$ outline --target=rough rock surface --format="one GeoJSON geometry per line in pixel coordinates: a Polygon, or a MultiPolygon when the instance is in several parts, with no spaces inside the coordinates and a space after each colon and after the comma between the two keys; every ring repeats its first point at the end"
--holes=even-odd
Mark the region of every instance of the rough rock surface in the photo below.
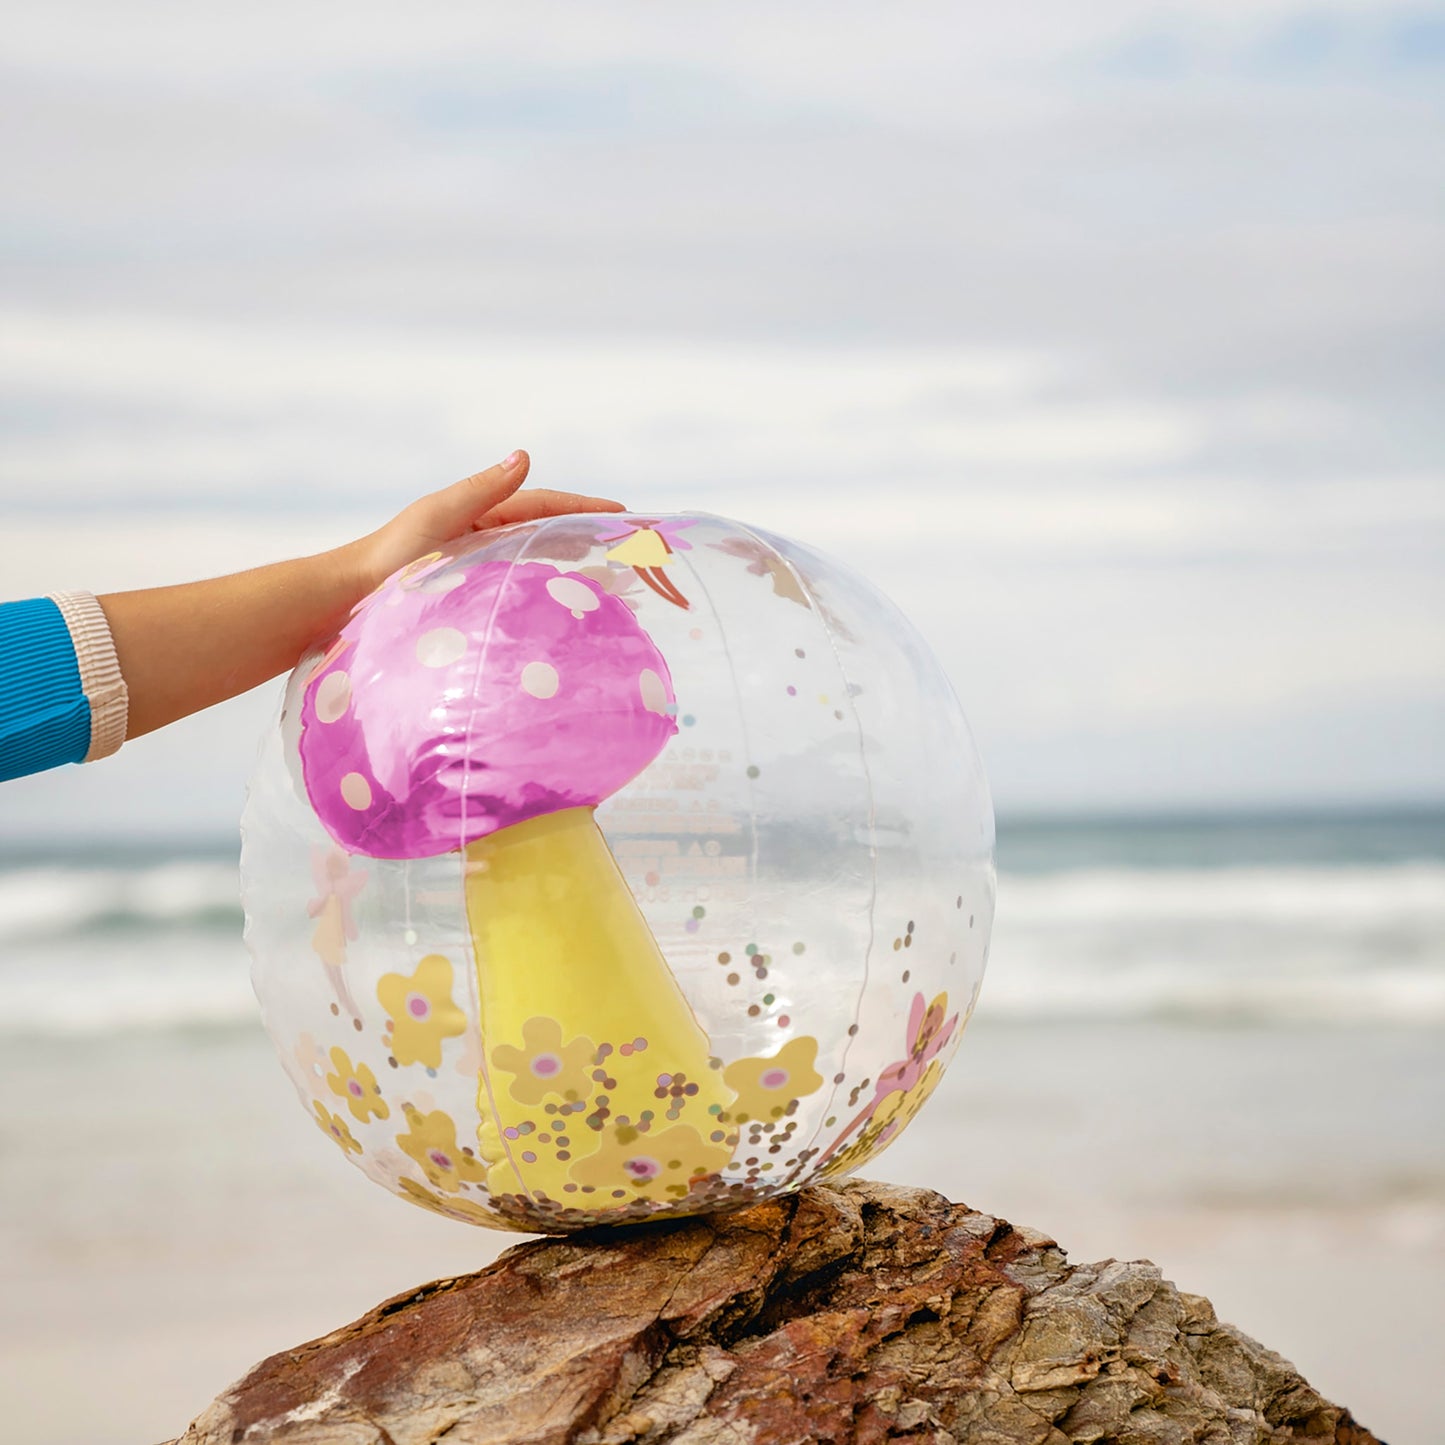
{"type": "Polygon", "coordinates": [[[746,1442],[974,1442],[978,1445],[1061,1445],[1067,1441],[1151,1445],[1302,1441],[1365,1445],[1376,1437],[1316,1393],[1287,1362],[1216,1318],[1207,1300],[1179,1292],[1151,1263],[1070,1264],[1053,1240],[922,1191],[855,1181],[761,1204],[733,1215],[655,1224],[519,1245],[481,1273],[424,1285],[323,1338],[268,1358],[208,1407],[179,1445],[385,1445],[655,1442],[682,1445],[742,1445],[746,1442]]]}

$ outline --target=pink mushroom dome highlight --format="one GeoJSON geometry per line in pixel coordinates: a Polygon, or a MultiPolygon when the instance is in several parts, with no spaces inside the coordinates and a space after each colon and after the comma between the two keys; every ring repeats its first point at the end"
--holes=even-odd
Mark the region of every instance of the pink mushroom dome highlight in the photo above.
{"type": "Polygon", "coordinates": [[[539,562],[471,561],[466,556],[403,569],[363,602],[335,639],[302,693],[299,750],[306,793],[325,830],[347,852],[381,858],[418,858],[446,853],[508,826],[567,808],[596,805],[641,773],[677,731],[675,696],[666,662],[628,606],[586,577],[539,562]]]}

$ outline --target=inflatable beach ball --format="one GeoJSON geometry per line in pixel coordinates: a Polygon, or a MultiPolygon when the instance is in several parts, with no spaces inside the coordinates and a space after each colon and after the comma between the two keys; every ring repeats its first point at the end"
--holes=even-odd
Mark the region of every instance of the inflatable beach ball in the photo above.
{"type": "Polygon", "coordinates": [[[321,1132],[360,1170],[417,1205],[468,1223],[556,1232],[659,1215],[722,1210],[857,1168],[899,1134],[937,1083],[976,1001],[994,906],[993,823],[987,787],[960,708],[937,662],[912,626],[868,582],[804,546],[713,516],[570,515],[483,534],[410,564],[359,605],[339,633],[298,665],[253,779],[243,824],[243,886],[257,995],[282,1061],[321,1132]]]}

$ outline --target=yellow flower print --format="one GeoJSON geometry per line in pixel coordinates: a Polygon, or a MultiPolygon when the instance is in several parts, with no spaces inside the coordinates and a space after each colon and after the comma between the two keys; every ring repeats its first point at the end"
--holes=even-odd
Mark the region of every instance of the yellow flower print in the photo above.
{"type": "Polygon", "coordinates": [[[340,1115],[331,1113],[318,1099],[314,1104],[317,1126],[332,1137],[345,1153],[362,1153],[362,1146],[354,1138],[340,1115]]]}
{"type": "Polygon", "coordinates": [[[752,1119],[767,1121],[784,1117],[790,1103],[816,1091],[824,1082],[815,1069],[817,1040],[808,1036],[799,1036],[789,1042],[773,1056],[744,1058],[729,1065],[723,1071],[724,1082],[738,1097],[725,1117],[738,1122],[746,1122],[752,1119]]]}
{"type": "Polygon", "coordinates": [[[485,1180],[487,1169],[474,1155],[465,1153],[458,1145],[455,1126],[450,1116],[439,1110],[423,1114],[408,1102],[403,1109],[409,1128],[409,1133],[396,1137],[399,1147],[420,1166],[431,1185],[450,1194],[459,1193],[463,1181],[480,1183],[485,1180]]]}
{"type": "Polygon", "coordinates": [[[364,1064],[353,1064],[346,1052],[340,1047],[333,1047],[330,1056],[334,1071],[326,1076],[326,1081],[332,1092],[345,1100],[353,1117],[360,1123],[365,1123],[372,1117],[387,1119],[390,1112],[371,1069],[364,1064]]]}
{"type": "Polygon", "coordinates": [[[399,1179],[400,1196],[417,1205],[441,1216],[482,1226],[531,1232],[526,1226],[515,1224],[493,1210],[471,1200],[434,1194],[409,1176],[399,1179]]]}
{"type": "Polygon", "coordinates": [[[376,995],[392,1020],[389,1038],[393,1055],[400,1065],[419,1063],[431,1069],[440,1068],[443,1039],[463,1034],[468,1026],[465,1016],[452,1000],[453,969],[448,960],[438,953],[423,957],[412,975],[386,974],[378,983],[376,995]]]}
{"type": "Polygon", "coordinates": [[[713,1143],[705,1140],[691,1126],[679,1124],[644,1133],[629,1125],[608,1130],[597,1152],[572,1164],[569,1172],[572,1181],[595,1190],[584,1207],[594,1208],[633,1198],[686,1197],[693,1180],[721,1171],[731,1159],[731,1142],[713,1143]]]}
{"type": "Polygon", "coordinates": [[[561,1027],[554,1019],[538,1016],[523,1023],[524,1046],[520,1049],[510,1044],[497,1045],[491,1052],[494,1065],[513,1076],[509,1090],[512,1098],[523,1104],[539,1104],[550,1093],[572,1101],[588,1098],[592,1088],[591,1070],[596,1056],[595,1046],[589,1038],[579,1037],[564,1043],[561,1027]]]}

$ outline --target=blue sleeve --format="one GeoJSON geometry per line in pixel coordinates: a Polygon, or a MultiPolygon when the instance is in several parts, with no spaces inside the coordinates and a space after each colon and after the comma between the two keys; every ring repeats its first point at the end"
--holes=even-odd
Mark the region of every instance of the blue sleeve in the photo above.
{"type": "Polygon", "coordinates": [[[66,623],[56,603],[46,598],[0,604],[0,782],[85,758],[90,746],[91,710],[83,691],[75,649],[66,623]]]}

